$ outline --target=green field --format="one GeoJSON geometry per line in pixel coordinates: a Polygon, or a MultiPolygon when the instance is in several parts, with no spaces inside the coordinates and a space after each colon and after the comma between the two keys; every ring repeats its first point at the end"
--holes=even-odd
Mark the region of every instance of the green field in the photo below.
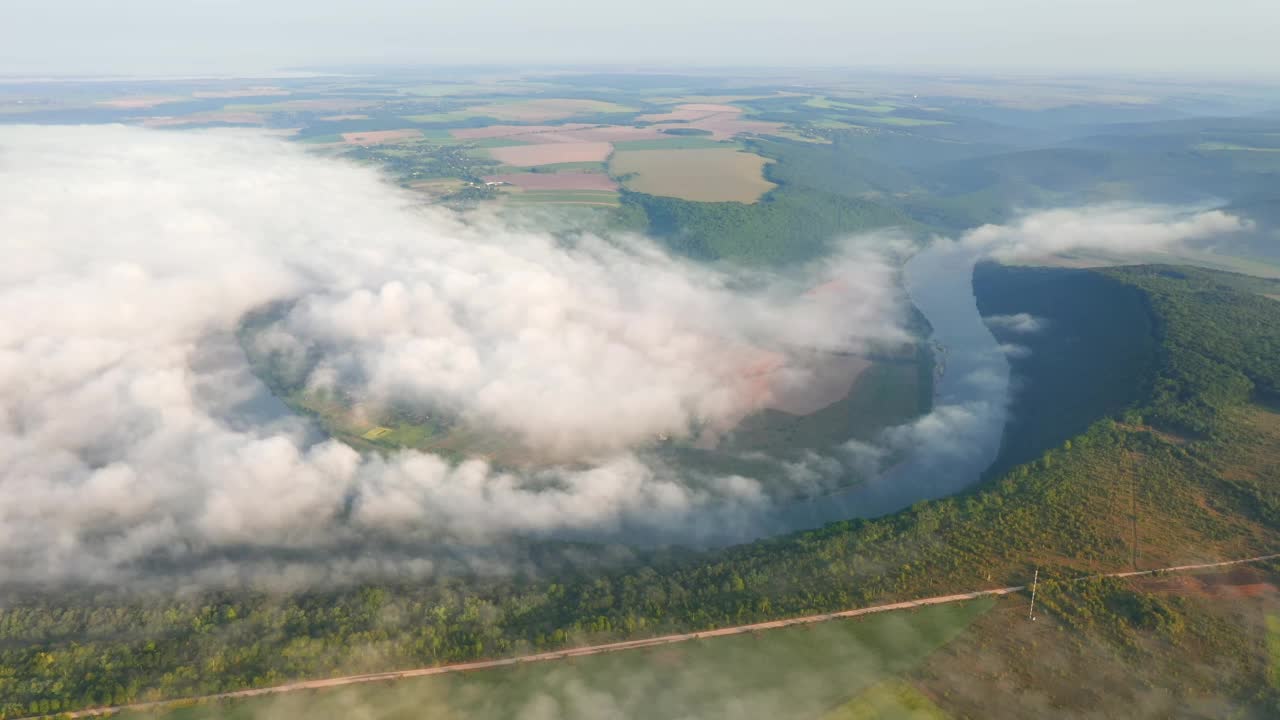
{"type": "Polygon", "coordinates": [[[613,191],[575,190],[523,190],[516,192],[505,192],[503,196],[507,202],[518,204],[571,204],[613,206],[620,205],[619,193],[613,191]]]}
{"type": "Polygon", "coordinates": [[[656,648],[541,663],[514,668],[200,706],[159,713],[127,713],[120,718],[155,717],[188,720],[282,717],[315,719],[359,717],[380,720],[419,718],[489,718],[540,717],[589,720],[602,717],[661,720],[678,717],[713,719],[830,718],[826,710],[854,698],[854,709],[872,700],[881,705],[885,693],[875,683],[909,671],[998,603],[993,599],[958,605],[929,607],[916,612],[878,615],[855,621],[837,621],[805,627],[697,641],[656,648]]]}
{"type": "Polygon", "coordinates": [[[884,681],[868,688],[847,703],[824,715],[822,720],[947,720],[947,714],[914,686],[900,680],[894,679],[884,681]]]}

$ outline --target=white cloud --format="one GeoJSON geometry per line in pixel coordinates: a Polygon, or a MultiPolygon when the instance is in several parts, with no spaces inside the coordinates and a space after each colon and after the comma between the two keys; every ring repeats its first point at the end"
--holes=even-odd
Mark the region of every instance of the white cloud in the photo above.
{"type": "MultiPolygon", "coordinates": [[[[295,146],[243,132],[166,133],[118,127],[18,127],[0,137],[0,362],[0,580],[121,579],[147,562],[176,567],[199,557],[199,581],[244,577],[244,565],[228,558],[308,549],[337,573],[432,572],[437,561],[408,551],[352,557],[344,551],[392,538],[398,543],[482,544],[510,534],[617,532],[637,527],[702,532],[760,517],[770,502],[760,478],[706,477],[643,459],[632,450],[659,435],[677,437],[719,432],[773,400],[774,390],[804,385],[816,349],[849,352],[906,338],[897,272],[884,250],[902,251],[902,241],[886,235],[853,242],[824,262],[788,277],[763,277],[694,265],[668,257],[641,238],[556,237],[512,228],[487,215],[464,217],[421,207],[371,170],[307,155],[295,146]],[[412,398],[447,407],[471,424],[513,439],[540,460],[512,468],[406,451],[387,456],[361,455],[275,404],[249,371],[233,335],[245,314],[280,301],[289,305],[258,341],[282,351],[307,351],[319,362],[308,383],[341,382],[372,405],[390,398],[412,398]]],[[[925,446],[935,458],[965,453],[965,429],[1000,421],[995,407],[944,405],[919,421],[887,431],[878,447],[852,443],[841,453],[776,463],[779,479],[805,491],[822,491],[846,467],[868,471],[893,453],[925,446]]],[[[1088,212],[1066,211],[966,235],[999,257],[1090,237],[1088,212]]],[[[1168,225],[1169,211],[1137,211],[1140,222],[1112,222],[1100,237],[1189,238],[1232,226],[1234,219],[1210,212],[1168,225]]],[[[296,555],[277,572],[285,581],[310,570],[296,555]]],[[[479,553],[476,563],[502,560],[479,553]]]]}
{"type": "Polygon", "coordinates": [[[697,428],[727,426],[770,401],[772,374],[793,384],[806,367],[788,360],[816,348],[851,352],[904,337],[895,270],[877,248],[851,243],[844,252],[794,277],[769,279],[714,270],[671,259],[638,237],[615,245],[593,236],[565,239],[510,228],[485,215],[468,218],[423,208],[368,169],[311,156],[284,142],[238,132],[166,133],[118,127],[9,127],[0,143],[0,238],[7,261],[0,270],[0,524],[0,578],[112,577],[146,559],[215,556],[226,548],[332,548],[380,534],[477,542],[502,534],[689,525],[694,513],[712,513],[724,523],[760,510],[767,502],[759,481],[744,477],[696,478],[637,459],[629,450],[662,434],[691,437],[697,428]],[[270,406],[232,336],[244,314],[280,300],[294,304],[264,337],[282,348],[312,348],[322,360],[312,383],[337,375],[373,401],[391,397],[425,398],[455,409],[466,421],[516,439],[548,460],[573,459],[572,465],[505,471],[477,459],[457,464],[419,451],[367,457],[336,441],[317,438],[307,422],[270,406]]]}
{"type": "Polygon", "coordinates": [[[962,244],[981,251],[993,258],[1005,262],[1024,262],[1066,252],[1100,252],[1117,255],[1168,251],[1184,242],[1209,239],[1215,236],[1249,229],[1253,223],[1218,210],[1196,212],[1173,206],[1102,205],[1077,208],[1058,209],[1029,213],[1007,225],[985,225],[965,233],[961,239],[962,244]]]}
{"type": "Polygon", "coordinates": [[[1006,315],[994,315],[986,316],[982,319],[988,326],[1016,333],[1025,334],[1042,331],[1047,323],[1045,319],[1024,312],[1006,315]]]}

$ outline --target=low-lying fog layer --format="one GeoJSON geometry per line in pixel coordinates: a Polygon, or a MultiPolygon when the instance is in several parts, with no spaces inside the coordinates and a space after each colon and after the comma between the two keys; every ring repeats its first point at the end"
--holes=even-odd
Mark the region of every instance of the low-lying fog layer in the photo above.
{"type": "MultiPolygon", "coordinates": [[[[642,460],[633,450],[660,436],[692,438],[702,428],[723,428],[813,379],[802,359],[819,350],[853,353],[907,338],[897,264],[911,244],[891,233],[850,239],[824,262],[776,277],[709,267],[670,258],[641,237],[557,237],[511,229],[493,217],[424,209],[372,170],[306,154],[294,145],[252,134],[221,132],[173,133],[118,127],[7,128],[0,145],[0,378],[0,581],[121,578],[160,558],[167,568],[216,551],[288,550],[304,566],[324,567],[325,550],[381,537],[482,545],[518,534],[616,530],[630,524],[681,532],[707,522],[748,522],[769,509],[758,479],[690,476],[642,460]],[[289,308],[260,339],[277,351],[321,358],[305,380],[312,389],[336,383],[372,400],[412,398],[448,407],[469,422],[501,431],[555,462],[527,472],[499,471],[479,459],[456,463],[418,451],[363,456],[286,413],[263,412],[263,385],[250,374],[233,335],[245,314],[281,300],[289,308]]],[[[1218,212],[1187,215],[1169,208],[1111,208],[1038,213],[1008,227],[978,229],[962,240],[1004,258],[1068,247],[1141,235],[1144,249],[1239,227],[1239,221],[1218,212]]],[[[431,573],[426,562],[394,566],[397,572],[431,573]]]]}

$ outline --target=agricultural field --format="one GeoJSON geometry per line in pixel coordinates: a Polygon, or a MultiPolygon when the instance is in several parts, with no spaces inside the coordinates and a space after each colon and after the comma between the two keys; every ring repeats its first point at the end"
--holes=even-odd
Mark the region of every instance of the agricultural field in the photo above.
{"type": "Polygon", "coordinates": [[[727,140],[741,134],[770,134],[780,132],[785,127],[782,123],[744,118],[745,108],[732,105],[724,105],[697,103],[678,105],[671,111],[638,116],[637,120],[658,124],[666,129],[677,128],[706,132],[712,140],[727,140]]]}
{"type": "Polygon", "coordinates": [[[503,192],[502,197],[507,203],[528,204],[574,205],[604,207],[619,207],[621,198],[616,191],[592,189],[531,189],[523,190],[518,188],[511,192],[503,192]]]}
{"type": "Polygon", "coordinates": [[[834,99],[824,96],[816,96],[806,100],[803,105],[821,109],[833,109],[877,113],[889,113],[895,110],[896,106],[888,104],[881,104],[873,105],[854,103],[834,99]]]}
{"type": "Polygon", "coordinates": [[[503,164],[521,167],[527,167],[579,162],[602,162],[608,159],[614,148],[607,142],[564,142],[502,147],[489,149],[488,154],[503,164]]]}
{"type": "Polygon", "coordinates": [[[753,203],[776,186],[763,178],[763,170],[769,159],[751,153],[730,149],[680,149],[676,150],[629,150],[615,152],[610,161],[610,173],[621,178],[628,189],[636,192],[702,202],[732,202],[753,203]]]}
{"type": "Polygon", "coordinates": [[[1022,603],[1016,600],[983,600],[960,605],[931,607],[909,614],[873,616],[858,621],[840,621],[750,635],[718,638],[643,650],[576,658],[570,663],[538,663],[516,668],[405,681],[388,686],[357,686],[338,690],[186,708],[162,713],[127,713],[118,717],[190,720],[275,717],[343,718],[355,713],[380,720],[421,716],[483,718],[539,717],[590,720],[604,716],[659,720],[674,717],[770,719],[780,717],[827,720],[830,708],[852,701],[855,709],[869,700],[883,704],[885,689],[878,684],[914,668],[1000,602],[1022,603]]]}

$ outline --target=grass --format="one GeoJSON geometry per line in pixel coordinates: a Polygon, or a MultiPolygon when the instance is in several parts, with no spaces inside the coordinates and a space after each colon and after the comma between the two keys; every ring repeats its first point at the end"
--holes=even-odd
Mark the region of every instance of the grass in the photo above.
{"type": "Polygon", "coordinates": [[[899,679],[885,681],[869,687],[852,700],[823,716],[822,720],[946,720],[947,714],[914,686],[899,679]]]}
{"type": "Polygon", "coordinates": [[[393,429],[382,426],[375,426],[361,435],[362,438],[372,441],[383,438],[393,433],[393,429]]]}
{"type": "Polygon", "coordinates": [[[763,169],[768,160],[758,155],[729,149],[691,149],[687,150],[643,150],[615,152],[610,161],[611,174],[623,178],[624,186],[636,192],[702,202],[731,202],[753,203],[776,186],[763,178],[763,169]]]}
{"type": "Polygon", "coordinates": [[[606,173],[608,169],[606,164],[601,162],[568,162],[564,163],[555,163],[533,166],[500,165],[489,174],[506,174],[536,172],[546,172],[550,173],[563,172],[593,172],[606,173]]]}
{"type": "Polygon", "coordinates": [[[660,648],[577,658],[488,671],[190,707],[154,714],[127,713],[119,718],[158,717],[185,720],[303,717],[318,720],[357,717],[372,719],[549,717],[593,719],[601,717],[652,718],[861,718],[867,715],[828,715],[828,709],[854,698],[885,704],[889,693],[896,692],[902,702],[913,702],[908,693],[884,682],[887,678],[911,670],[997,604],[994,599],[967,603],[775,631],[683,643],[660,648]]]}
{"type": "Polygon", "coordinates": [[[1179,591],[1177,583],[1188,578],[1174,576],[1170,591],[1147,591],[1142,583],[1110,582],[1076,588],[1075,596],[1096,601],[1052,611],[1037,604],[1037,620],[1029,622],[1024,604],[1008,603],[976,620],[962,635],[903,678],[936,702],[950,717],[1010,720],[1037,717],[1196,718],[1277,718],[1273,692],[1269,701],[1267,683],[1274,676],[1268,656],[1268,617],[1275,617],[1280,605],[1273,594],[1250,598],[1225,594],[1207,598],[1179,591]]]}
{"type": "Polygon", "coordinates": [[[595,190],[524,190],[504,193],[504,197],[510,202],[521,204],[538,203],[604,205],[616,206],[620,204],[619,194],[613,191],[595,190]]]}
{"type": "Polygon", "coordinates": [[[1273,688],[1280,688],[1280,615],[1274,614],[1268,614],[1265,619],[1266,629],[1266,641],[1268,653],[1268,681],[1273,688]]]}

